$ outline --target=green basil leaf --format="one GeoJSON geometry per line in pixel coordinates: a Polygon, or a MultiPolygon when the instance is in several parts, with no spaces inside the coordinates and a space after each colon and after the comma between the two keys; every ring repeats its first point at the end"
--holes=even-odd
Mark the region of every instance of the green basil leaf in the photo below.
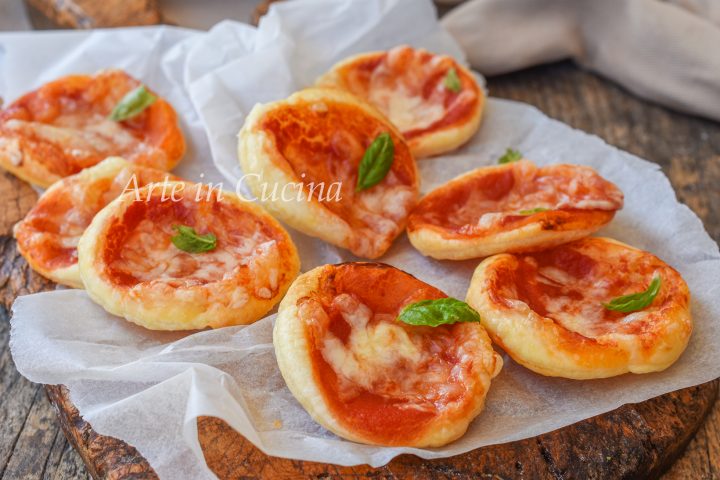
{"type": "Polygon", "coordinates": [[[377,136],[365,152],[358,169],[358,177],[356,187],[357,192],[368,189],[380,183],[385,177],[391,168],[394,158],[394,144],[390,135],[388,132],[383,132],[377,136]]]}
{"type": "Polygon", "coordinates": [[[215,235],[211,233],[200,235],[191,227],[183,225],[172,226],[178,233],[171,238],[172,243],[179,249],[191,253],[200,253],[210,251],[216,248],[217,243],[217,239],[215,235]]]}
{"type": "Polygon", "coordinates": [[[126,94],[114,108],[109,118],[114,121],[122,121],[133,117],[139,114],[157,100],[157,97],[148,91],[143,84],[126,94]]]}
{"type": "Polygon", "coordinates": [[[425,326],[430,326],[434,327],[446,324],[453,324],[459,322],[480,322],[480,315],[466,303],[450,297],[433,300],[424,300],[405,306],[400,313],[398,319],[410,325],[425,326]]]}
{"type": "Polygon", "coordinates": [[[604,307],[609,310],[627,313],[638,311],[648,307],[653,301],[659,292],[661,285],[661,276],[655,276],[646,290],[642,292],[621,296],[614,299],[607,303],[603,303],[604,307]]]}
{"type": "Polygon", "coordinates": [[[522,159],[522,154],[517,150],[512,149],[508,147],[505,152],[498,160],[498,164],[502,164],[511,163],[522,159]]]}
{"type": "Polygon", "coordinates": [[[532,215],[536,213],[545,212],[543,211],[548,211],[548,209],[543,207],[539,207],[537,208],[530,209],[524,210],[520,210],[518,213],[521,215],[532,215]]]}
{"type": "Polygon", "coordinates": [[[445,88],[452,92],[456,93],[460,92],[462,87],[460,79],[455,68],[450,68],[447,73],[444,79],[444,84],[445,88]]]}

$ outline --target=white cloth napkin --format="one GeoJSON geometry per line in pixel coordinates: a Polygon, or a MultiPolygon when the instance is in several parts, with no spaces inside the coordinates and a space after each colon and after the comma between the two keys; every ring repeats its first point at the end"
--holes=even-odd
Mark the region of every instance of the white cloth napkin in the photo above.
{"type": "Polygon", "coordinates": [[[674,0],[669,2],[657,0],[471,0],[451,10],[441,22],[464,48],[473,67],[485,75],[505,73],[547,62],[571,58],[581,65],[619,83],[639,96],[679,110],[720,120],[720,0],[674,0]]]}
{"type": "Polygon", "coordinates": [[[31,26],[25,7],[21,0],[0,0],[0,31],[21,30],[29,30],[31,26]]]}

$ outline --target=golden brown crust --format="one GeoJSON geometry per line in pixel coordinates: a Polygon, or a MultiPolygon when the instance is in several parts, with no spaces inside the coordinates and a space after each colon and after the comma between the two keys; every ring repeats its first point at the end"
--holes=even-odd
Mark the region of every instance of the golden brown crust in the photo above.
{"type": "Polygon", "coordinates": [[[119,197],[97,214],[81,238],[78,247],[80,274],[89,295],[109,312],[150,329],[161,330],[186,330],[253,323],[266,314],[282,297],[299,270],[299,260],[296,249],[286,231],[260,207],[231,193],[188,182],[167,182],[152,184],[119,197]],[[191,253],[178,249],[171,241],[177,225],[193,227],[199,235],[211,233],[217,237],[216,248],[205,253],[191,253]]]}
{"type": "Polygon", "coordinates": [[[483,257],[505,252],[537,251],[585,237],[609,223],[623,203],[623,194],[615,185],[604,179],[591,168],[572,165],[556,165],[537,167],[526,159],[515,163],[480,168],[464,174],[437,188],[423,197],[409,218],[407,231],[411,243],[423,254],[434,258],[458,260],[483,257]]]}
{"type": "Polygon", "coordinates": [[[336,87],[351,92],[376,106],[398,127],[405,137],[414,155],[419,158],[447,153],[459,147],[470,139],[479,127],[485,103],[484,93],[472,73],[449,56],[433,54],[423,49],[414,49],[408,46],[399,46],[390,50],[360,54],[341,61],[317,80],[316,85],[323,87],[336,87]],[[459,84],[459,91],[453,91],[446,86],[445,79],[451,69],[455,70],[459,84]]]}
{"type": "Polygon", "coordinates": [[[540,374],[576,379],[604,378],[629,372],[644,373],[664,370],[677,360],[687,345],[692,329],[689,289],[679,273],[653,255],[610,239],[590,237],[543,252],[523,255],[499,254],[486,259],[476,268],[465,300],[480,313],[483,323],[494,342],[501,346],[515,361],[540,374]],[[644,291],[655,275],[662,278],[661,289],[651,305],[637,312],[629,313],[610,311],[602,305],[619,296],[644,291]]]}
{"type": "Polygon", "coordinates": [[[502,360],[492,349],[489,338],[478,323],[461,323],[436,327],[407,326],[396,319],[400,309],[407,304],[423,299],[445,297],[442,292],[393,267],[369,263],[352,263],[318,267],[298,277],[281,303],[274,328],[273,341],[280,370],[291,392],[316,421],[338,435],[353,441],[372,444],[423,447],[441,446],[463,436],[470,422],[481,412],[491,379],[500,371],[502,360]]]}
{"type": "Polygon", "coordinates": [[[151,182],[167,180],[177,180],[177,178],[163,171],[132,164],[119,157],[111,157],[96,165],[64,178],[55,183],[41,195],[36,204],[13,229],[19,251],[34,270],[50,280],[74,288],[84,288],[77,265],[77,242],[95,214],[127,188],[141,187],[151,182]]]}
{"type": "Polygon", "coordinates": [[[42,187],[47,187],[56,181],[98,163],[109,156],[122,156],[130,162],[167,171],[177,164],[185,152],[185,141],[177,121],[177,116],[171,105],[160,97],[137,116],[121,122],[112,121],[107,118],[114,107],[126,93],[140,85],[139,81],[119,70],[105,70],[93,75],[72,75],[60,78],[26,94],[0,111],[0,166],[24,180],[42,187]]]}
{"type": "Polygon", "coordinates": [[[416,203],[419,190],[419,177],[414,159],[401,135],[376,109],[346,92],[334,89],[308,89],[293,94],[287,100],[255,106],[248,116],[239,135],[238,155],[247,183],[255,195],[271,213],[295,229],[346,249],[361,257],[376,258],[383,254],[405,227],[407,216],[416,203]],[[357,171],[365,150],[379,134],[389,132],[395,147],[394,159],[390,171],[379,184],[360,192],[356,191],[357,171]],[[300,190],[292,185],[303,185],[300,190]]]}

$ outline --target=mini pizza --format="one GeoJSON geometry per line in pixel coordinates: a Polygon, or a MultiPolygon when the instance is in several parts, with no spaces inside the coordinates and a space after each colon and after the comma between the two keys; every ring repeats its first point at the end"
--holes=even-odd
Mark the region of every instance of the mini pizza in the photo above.
{"type": "Polygon", "coordinates": [[[299,271],[299,261],[296,249],[286,231],[260,207],[233,194],[205,185],[186,182],[165,182],[151,184],[117,198],[97,214],[79,241],[78,252],[81,278],[90,297],[111,313],[152,330],[189,330],[251,323],[261,318],[278,303],[299,271]]]}
{"type": "Polygon", "coordinates": [[[485,259],[475,271],[465,300],[478,312],[494,343],[500,346],[517,362],[542,375],[579,379],[605,378],[629,372],[642,373],[662,371],[676,361],[685,349],[692,331],[689,289],[679,273],[652,254],[610,239],[589,237],[542,252],[519,255],[501,254],[485,259]]]}
{"type": "Polygon", "coordinates": [[[297,230],[349,250],[360,257],[375,258],[381,256],[404,229],[408,215],[417,202],[419,190],[419,178],[414,158],[400,133],[376,109],[346,92],[335,89],[308,89],[295,93],[286,100],[253,107],[239,135],[239,157],[245,180],[253,193],[273,215],[297,230]]]}
{"type": "Polygon", "coordinates": [[[444,293],[406,273],[388,265],[372,263],[347,263],[318,267],[298,277],[281,303],[274,328],[273,341],[280,370],[291,392],[317,422],[339,436],[361,443],[394,446],[433,447],[447,444],[463,435],[471,421],[481,412],[491,380],[502,368],[502,359],[493,350],[489,338],[480,323],[458,323],[435,326],[410,325],[397,319],[406,306],[422,300],[448,299],[444,293]]]}
{"type": "Polygon", "coordinates": [[[45,188],[58,180],[92,166],[109,156],[121,156],[133,163],[167,171],[176,165],[185,152],[185,143],[174,109],[164,100],[156,97],[142,87],[139,81],[119,70],[105,70],[93,75],[70,75],[46,84],[34,91],[26,94],[0,111],[0,166],[24,180],[45,188]]]}
{"type": "Polygon", "coordinates": [[[83,170],[79,173],[66,177],[55,183],[40,197],[37,203],[22,220],[15,225],[14,233],[19,251],[34,270],[50,280],[75,288],[83,288],[77,264],[77,245],[80,237],[97,213],[107,204],[126,190],[132,190],[153,182],[160,182],[178,179],[166,172],[159,170],[132,164],[119,157],[111,157],[94,166],[83,170]]]}
{"type": "Polygon", "coordinates": [[[538,167],[526,159],[502,165],[480,168],[462,175],[430,192],[420,202],[409,218],[408,235],[411,242],[422,254],[439,259],[457,260],[486,257],[492,254],[540,250],[588,236],[612,220],[616,211],[623,207],[623,194],[618,187],[603,178],[589,167],[562,164],[538,167]]]}
{"type": "Polygon", "coordinates": [[[414,49],[408,46],[400,46],[390,50],[361,54],[347,59],[337,64],[317,81],[318,86],[341,88],[354,94],[376,106],[395,124],[405,137],[413,153],[417,158],[436,155],[454,150],[469,140],[479,128],[485,101],[483,92],[472,73],[449,56],[433,54],[423,49],[414,49]]]}

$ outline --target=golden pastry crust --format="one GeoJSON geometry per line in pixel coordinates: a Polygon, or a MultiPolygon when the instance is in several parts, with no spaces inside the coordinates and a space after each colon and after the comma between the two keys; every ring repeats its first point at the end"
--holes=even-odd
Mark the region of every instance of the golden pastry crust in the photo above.
{"type": "Polygon", "coordinates": [[[317,80],[316,85],[323,87],[335,87],[346,90],[375,105],[395,124],[405,137],[414,155],[418,158],[441,154],[454,150],[469,140],[479,128],[485,102],[485,96],[472,73],[449,56],[433,54],[423,49],[414,49],[408,46],[399,46],[390,50],[366,53],[354,56],[340,62],[317,80]],[[455,69],[460,86],[459,91],[450,90],[444,83],[450,69],[455,69]]]}
{"type": "Polygon", "coordinates": [[[481,412],[491,380],[502,368],[502,358],[494,352],[486,332],[479,323],[459,323],[435,327],[411,326],[397,320],[398,313],[406,305],[420,300],[446,297],[441,291],[391,266],[373,263],[349,263],[320,266],[298,277],[281,303],[273,332],[273,341],[280,370],[291,392],[317,422],[341,437],[366,444],[423,447],[442,446],[462,436],[470,423],[481,412]]]}
{"type": "Polygon", "coordinates": [[[623,195],[617,186],[606,180],[589,167],[562,164],[538,167],[526,159],[509,164],[480,168],[464,174],[437,188],[421,199],[408,221],[408,237],[415,248],[425,255],[433,258],[458,260],[485,257],[493,254],[541,250],[585,237],[609,223],[623,204],[623,195]]]}
{"type": "Polygon", "coordinates": [[[108,119],[109,114],[125,94],[140,85],[139,81],[120,70],[103,70],[94,75],[72,75],[60,78],[24,95],[0,111],[0,166],[22,179],[42,187],[47,187],[61,178],[77,173],[84,168],[91,167],[109,156],[121,156],[132,163],[167,171],[177,164],[185,152],[185,141],[178,124],[176,113],[170,104],[160,98],[138,115],[128,120],[117,122],[108,119]]]}
{"type": "Polygon", "coordinates": [[[373,107],[345,92],[335,89],[307,89],[291,95],[288,99],[254,107],[239,134],[238,154],[245,180],[254,194],[272,214],[297,230],[349,250],[360,257],[377,258],[383,254],[405,227],[407,216],[417,202],[420,183],[415,161],[400,133],[373,107]],[[358,166],[366,150],[378,135],[388,132],[394,144],[394,158],[390,171],[379,184],[360,192],[356,191],[358,166]]]}
{"type": "Polygon", "coordinates": [[[89,295],[109,312],[149,329],[160,330],[184,330],[247,324],[258,320],[277,304],[299,271],[299,260],[296,249],[286,231],[260,207],[231,193],[188,182],[167,182],[152,184],[119,197],[98,213],[81,238],[78,247],[80,275],[89,295]],[[200,235],[211,233],[217,237],[216,249],[203,253],[189,253],[179,249],[171,241],[177,225],[191,226],[200,235]]]}
{"type": "Polygon", "coordinates": [[[167,180],[177,180],[177,177],[160,170],[132,164],[119,157],[111,157],[96,165],[64,178],[55,183],[41,195],[36,204],[21,221],[16,224],[13,231],[19,251],[35,271],[47,278],[60,284],[75,288],[83,288],[77,263],[77,244],[81,235],[90,223],[97,212],[128,188],[130,190],[144,186],[149,183],[167,180]]]}
{"type": "Polygon", "coordinates": [[[628,373],[646,373],[664,370],[677,360],[686,347],[692,330],[689,289],[679,273],[653,255],[611,239],[590,237],[542,252],[522,255],[501,254],[485,259],[475,270],[467,295],[467,302],[480,313],[482,321],[494,342],[503,348],[515,361],[542,375],[579,379],[603,378],[628,373]],[[660,276],[662,283],[658,294],[649,306],[639,311],[627,313],[608,310],[602,305],[617,297],[644,291],[655,275],[660,276]]]}

